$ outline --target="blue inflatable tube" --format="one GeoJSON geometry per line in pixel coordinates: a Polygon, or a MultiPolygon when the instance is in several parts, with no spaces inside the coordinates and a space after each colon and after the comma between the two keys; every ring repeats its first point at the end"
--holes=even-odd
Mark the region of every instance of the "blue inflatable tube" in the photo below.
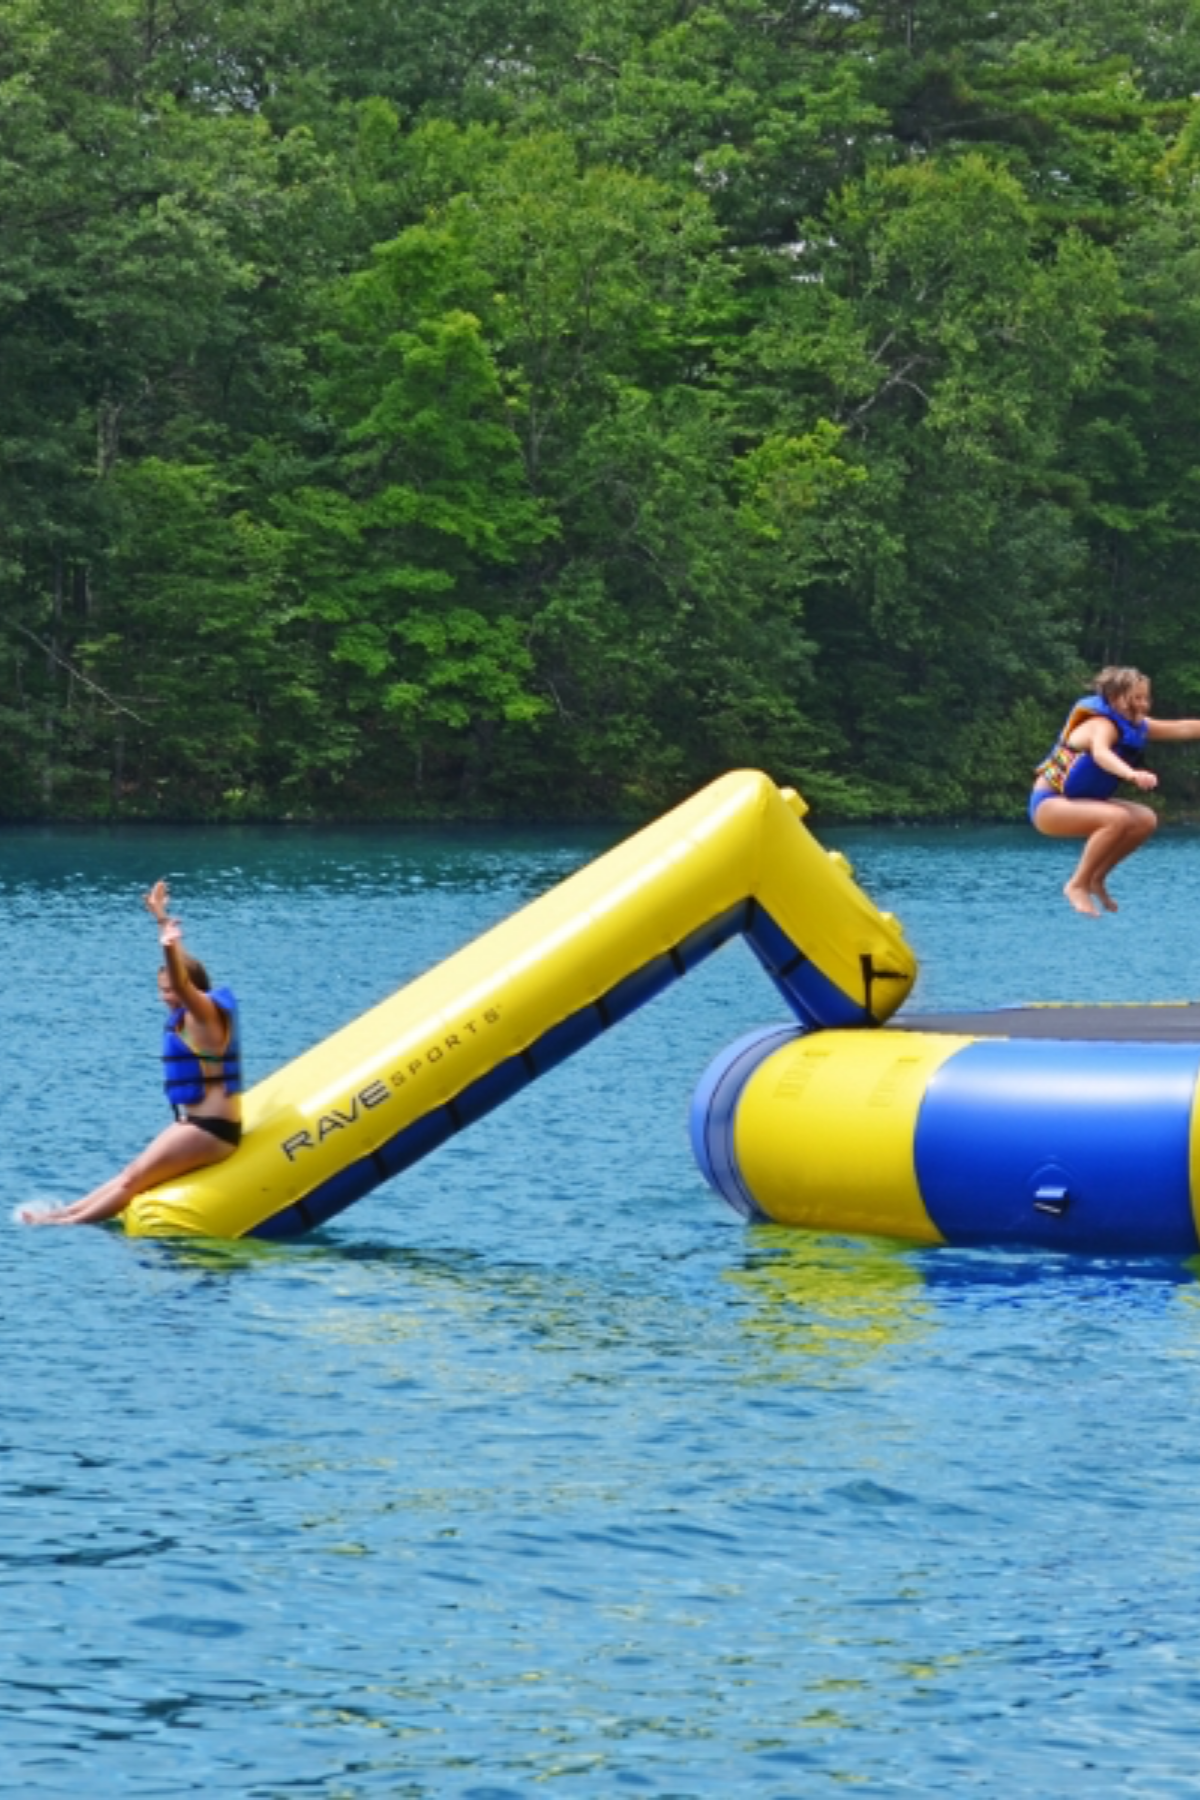
{"type": "Polygon", "coordinates": [[[880,1031],[762,1032],[731,1046],[706,1071],[693,1100],[691,1126],[696,1157],[707,1180],[740,1215],[789,1224],[967,1246],[1007,1244],[1096,1253],[1192,1255],[1200,1251],[1200,1148],[1197,1141],[1197,1093],[1200,1088],[1200,1007],[1035,1008],[890,1025],[880,1031]]]}

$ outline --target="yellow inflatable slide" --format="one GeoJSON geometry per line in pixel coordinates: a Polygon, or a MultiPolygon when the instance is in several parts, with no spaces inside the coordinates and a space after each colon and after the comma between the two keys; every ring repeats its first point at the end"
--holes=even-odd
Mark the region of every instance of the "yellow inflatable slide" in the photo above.
{"type": "Polygon", "coordinates": [[[221,1165],[139,1195],[124,1215],[127,1230],[138,1235],[288,1238],[318,1226],[422,1157],[661,991],[734,935],[742,933],[802,1026],[816,1028],[880,1024],[910,993],[917,967],[899,926],[858,888],[843,857],[822,848],[803,825],[804,801],[757,771],[737,771],[718,780],[250,1090],[245,1099],[246,1134],[236,1155],[221,1165]]]}

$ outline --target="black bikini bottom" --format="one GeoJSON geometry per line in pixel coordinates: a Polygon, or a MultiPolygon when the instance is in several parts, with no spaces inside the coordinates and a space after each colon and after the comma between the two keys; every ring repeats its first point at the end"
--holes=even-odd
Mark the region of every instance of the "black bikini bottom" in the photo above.
{"type": "Polygon", "coordinates": [[[240,1144],[243,1133],[242,1122],[218,1116],[184,1114],[177,1122],[194,1126],[223,1142],[235,1147],[240,1144]]]}

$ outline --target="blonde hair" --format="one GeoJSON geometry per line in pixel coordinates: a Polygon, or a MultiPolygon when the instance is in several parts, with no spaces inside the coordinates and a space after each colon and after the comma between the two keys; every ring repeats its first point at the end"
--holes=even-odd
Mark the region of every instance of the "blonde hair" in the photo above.
{"type": "Polygon", "coordinates": [[[1149,684],[1149,678],[1140,670],[1131,666],[1106,666],[1093,677],[1091,687],[1109,704],[1116,705],[1128,697],[1134,688],[1143,683],[1149,684]]]}

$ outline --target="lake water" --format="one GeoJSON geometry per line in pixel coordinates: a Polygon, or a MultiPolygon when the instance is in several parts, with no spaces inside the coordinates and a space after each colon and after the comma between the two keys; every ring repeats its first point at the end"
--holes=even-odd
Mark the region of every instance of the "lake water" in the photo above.
{"type": "MultiPolygon", "coordinates": [[[[702,1184],[687,1143],[690,1091],[712,1054],[781,1007],[748,951],[736,943],[598,1043],[313,1237],[288,1246],[143,1242],[114,1229],[32,1232],[9,1220],[19,1200],[75,1197],[126,1159],[159,1125],[155,931],[137,901],[153,876],[170,875],[192,948],[243,996],[250,1078],[294,1055],[608,847],[610,834],[20,830],[0,833],[0,942],[5,992],[0,1591],[0,1793],[25,1797],[490,1800],[529,1795],[699,1797],[1192,1795],[1200,1778],[1200,1288],[1190,1265],[910,1248],[744,1227],[702,1184]]],[[[878,903],[899,915],[923,963],[915,1004],[935,1009],[1051,999],[1196,999],[1200,835],[1166,831],[1117,877],[1119,917],[1080,920],[1058,895],[1072,852],[1013,828],[827,831],[878,903]]]]}

